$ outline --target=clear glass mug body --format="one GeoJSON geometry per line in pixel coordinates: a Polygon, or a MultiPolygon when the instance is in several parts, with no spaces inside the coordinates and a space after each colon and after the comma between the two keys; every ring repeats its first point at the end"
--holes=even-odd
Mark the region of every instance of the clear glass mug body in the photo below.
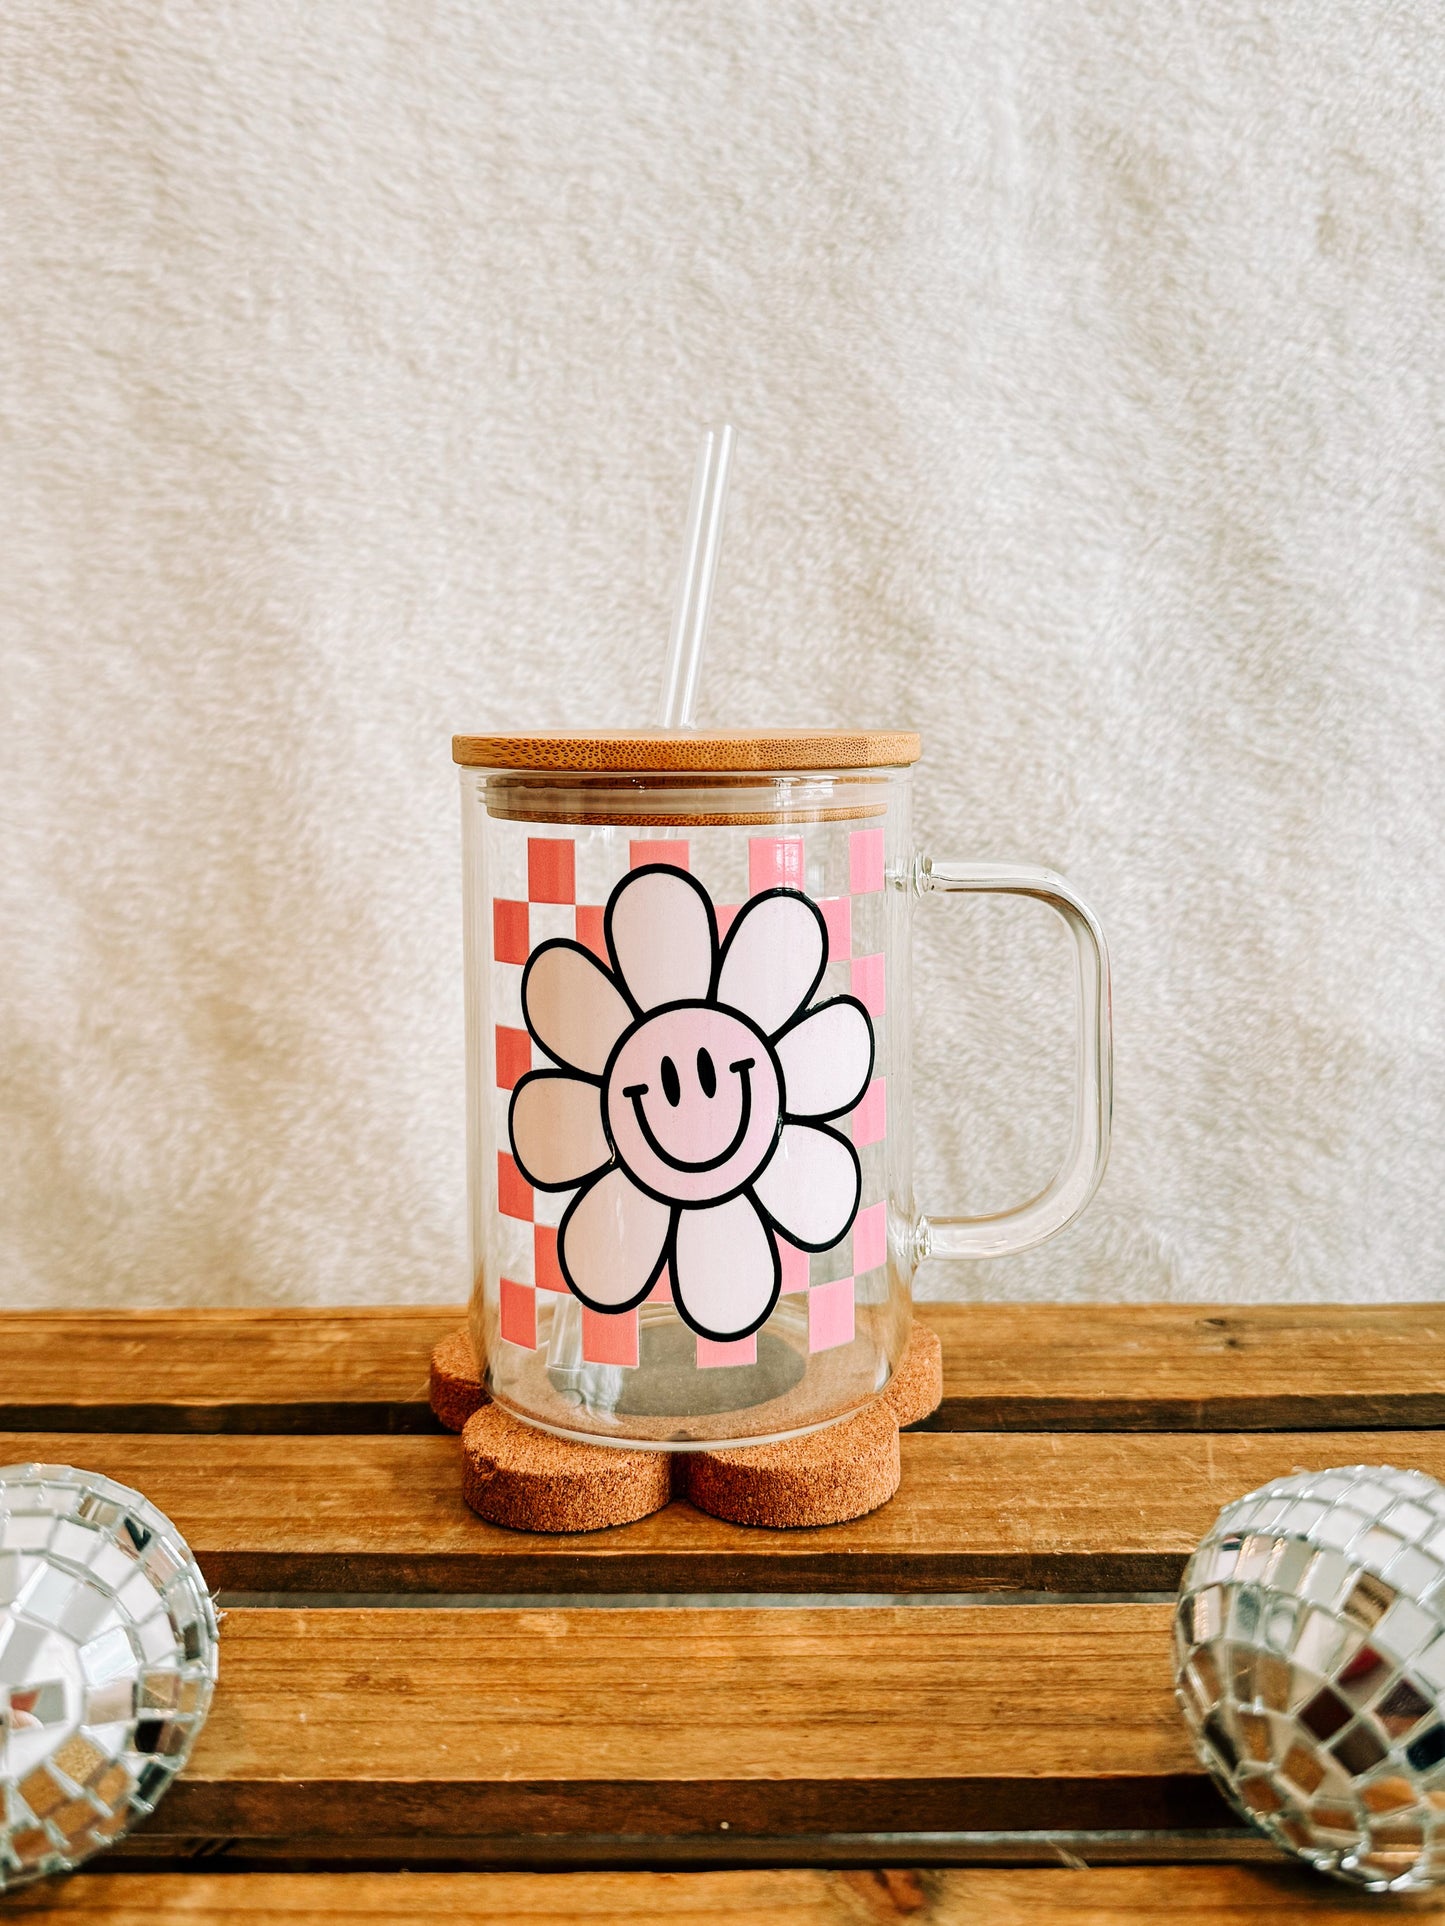
{"type": "MultiPolygon", "coordinates": [[[[1107,1049],[1094,1048],[1093,1143],[1076,1140],[1066,1170],[1040,1198],[991,1222],[927,1222],[917,1214],[912,1191],[910,941],[914,898],[929,887],[1022,889],[1045,872],[944,870],[913,852],[909,767],[729,774],[553,772],[462,768],[472,1331],[492,1399],[520,1418],[560,1435],[593,1443],[683,1449],[763,1442],[800,1434],[846,1417],[884,1389],[908,1342],[912,1275],[922,1256],[1025,1247],[1073,1216],[1097,1182],[1107,1136],[1107,1049]],[[645,1267],[610,1292],[625,1308],[588,1303],[570,1282],[568,1207],[581,1206],[596,1170],[568,1187],[569,1166],[549,1170],[546,1188],[516,1117],[524,1078],[549,1083],[572,1067],[533,1031],[538,991],[529,971],[541,948],[582,947],[631,1001],[607,911],[639,869],[680,870],[707,894],[720,950],[741,910],[769,892],[802,892],[818,930],[821,977],[777,1033],[759,1029],[754,1054],[782,1063],[781,1037],[819,1006],[843,999],[865,1012],[873,1050],[855,1104],[802,1125],[843,1139],[856,1165],[856,1195],[845,1226],[824,1248],[780,1165],[747,1190],[775,1248],[775,1298],[761,1323],[739,1338],[708,1336],[689,1289],[705,1218],[674,1204],[662,1274],[651,1280],[645,1267]]],[[[600,1074],[608,1176],[615,1185],[638,1164],[621,1136],[610,1070],[600,1074]]],[[[714,990],[729,1023],[726,970],[714,968],[714,990]]],[[[1095,925],[1080,945],[1106,970],[1095,925]]],[[[790,1094],[776,1140],[799,1128],[790,1094]]],[[[1107,1024],[1106,973],[1093,1012],[1107,1024]]],[[[668,1115],[654,1089],[657,1122],[668,1115]]]]}

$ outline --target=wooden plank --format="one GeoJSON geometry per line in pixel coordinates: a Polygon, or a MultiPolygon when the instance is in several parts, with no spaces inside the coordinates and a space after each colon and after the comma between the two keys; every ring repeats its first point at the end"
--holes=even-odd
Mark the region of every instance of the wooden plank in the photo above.
{"type": "Polygon", "coordinates": [[[246,1592],[655,1592],[1160,1591],[1175,1587],[1187,1556],[1223,1504],[1279,1474],[1342,1463],[1382,1461],[1414,1465],[1445,1479],[1445,1434],[1367,1432],[1198,1436],[1121,1434],[914,1434],[903,1438],[903,1484],[890,1505],[850,1524],[801,1532],[751,1531],[707,1517],[681,1503],[626,1527],[575,1536],[528,1535],[487,1525],[467,1510],[461,1498],[457,1443],[451,1436],[298,1438],[0,1434],[0,1463],[51,1458],[101,1471],[145,1492],[176,1521],[216,1589],[246,1592]]]}
{"type": "MultiPolygon", "coordinates": [[[[781,1869],[683,1873],[353,1873],[216,1875],[83,1873],[58,1886],[11,1897],[5,1910],[38,1926],[84,1919],[105,1926],[148,1926],[182,1919],[194,1926],[249,1926],[260,1920],[302,1926],[365,1921],[370,1926],[485,1926],[492,1921],[517,1926],[648,1926],[653,1920],[680,1926],[956,1926],[1148,1926],[1160,1920],[1190,1921],[1190,1926],[1276,1926],[1280,1918],[1316,1920],[1319,1926],[1380,1926],[1381,1903],[1289,1866],[1061,1869],[835,1870],[781,1869]]],[[[1409,1918],[1445,1920],[1445,1899],[1430,1899],[1409,1910],[1409,1918]]]]}
{"type": "Polygon", "coordinates": [[[1445,1426],[1445,1304],[1327,1305],[1309,1303],[1218,1307],[1167,1304],[919,1306],[921,1313],[944,1337],[945,1397],[931,1425],[939,1429],[1138,1430],[1221,1431],[1408,1428],[1445,1426]]]}
{"type": "Polygon", "coordinates": [[[460,1307],[317,1310],[289,1308],[6,1313],[0,1319],[0,1425],[8,1429],[191,1432],[369,1432],[438,1430],[426,1402],[429,1358],[434,1345],[464,1320],[460,1307]]]}
{"type": "Polygon", "coordinates": [[[192,1761],[146,1829],[146,1842],[283,1838],[299,1856],[324,1857],[328,1843],[405,1836],[417,1849],[482,1840],[520,1862],[553,1857],[569,1841],[615,1835],[662,1842],[704,1837],[745,1859],[752,1842],[786,1838],[805,1864],[838,1835],[1037,1829],[1194,1829],[1234,1823],[1195,1761],[1170,1688],[1169,1608],[1158,1605],[588,1610],[237,1610],[223,1627],[220,1691],[192,1761]]]}
{"type": "MultiPolygon", "coordinates": [[[[919,1311],[945,1338],[945,1400],[930,1427],[945,1430],[1275,1430],[1404,1428],[1445,1426],[1445,1307],[1434,1305],[929,1305],[919,1311]]],[[[435,1428],[424,1399],[430,1347],[463,1319],[457,1306],[404,1309],[9,1313],[0,1320],[0,1424],[10,1429],[302,1432],[427,1431],[435,1428]]]]}

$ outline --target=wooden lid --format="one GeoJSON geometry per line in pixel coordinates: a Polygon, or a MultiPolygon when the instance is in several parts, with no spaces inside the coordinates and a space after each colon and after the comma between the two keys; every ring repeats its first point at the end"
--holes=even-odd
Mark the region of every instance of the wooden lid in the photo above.
{"type": "Polygon", "coordinates": [[[921,754],[920,737],[912,731],[805,729],[704,732],[643,729],[577,734],[550,732],[453,737],[453,760],[462,766],[563,772],[695,772],[702,773],[863,768],[911,765],[921,754]]]}

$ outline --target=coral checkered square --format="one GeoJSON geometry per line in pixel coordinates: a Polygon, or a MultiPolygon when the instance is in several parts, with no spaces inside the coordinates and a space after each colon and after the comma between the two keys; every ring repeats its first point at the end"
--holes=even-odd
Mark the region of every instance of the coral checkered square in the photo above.
{"type": "Polygon", "coordinates": [[[504,1276],[500,1281],[500,1331],[503,1339],[526,1349],[536,1349],[536,1321],[535,1292],[531,1286],[517,1282],[504,1276]]]}
{"type": "Polygon", "coordinates": [[[575,844],[570,838],[528,838],[528,896],[531,903],[570,904],[575,902],[575,844]]]}
{"type": "Polygon", "coordinates": [[[526,1030],[499,1025],[496,1029],[496,1078],[499,1089],[512,1090],[520,1078],[532,1068],[532,1041],[526,1030]]]}
{"type": "Polygon", "coordinates": [[[494,956],[499,963],[525,964],[529,953],[529,908],[526,902],[497,898],[493,902],[494,956]]]}
{"type": "Polygon", "coordinates": [[[597,1313],[584,1306],[582,1312],[582,1347],[584,1362],[635,1368],[639,1360],[639,1322],[637,1310],[617,1313],[597,1313]]]}

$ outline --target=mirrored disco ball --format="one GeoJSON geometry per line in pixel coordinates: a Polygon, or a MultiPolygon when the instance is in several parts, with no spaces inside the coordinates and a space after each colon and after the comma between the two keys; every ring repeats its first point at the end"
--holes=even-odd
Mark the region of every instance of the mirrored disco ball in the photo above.
{"type": "Polygon", "coordinates": [[[152,1809],[184,1762],[206,1716],[217,1672],[216,1621],[208,1590],[188,1548],[171,1522],[141,1495],[103,1476],[61,1466],[29,1465],[0,1468],[0,1893],[39,1875],[68,1869],[114,1841],[152,1809]]]}
{"type": "Polygon", "coordinates": [[[1231,1800],[1277,1842],[1326,1871],[1374,1890],[1429,1887],[1445,1874],[1445,1487],[1419,1472],[1356,1466],[1282,1478],[1224,1508],[1185,1569],[1175,1621],[1176,1687],[1202,1760],[1231,1800]]]}

